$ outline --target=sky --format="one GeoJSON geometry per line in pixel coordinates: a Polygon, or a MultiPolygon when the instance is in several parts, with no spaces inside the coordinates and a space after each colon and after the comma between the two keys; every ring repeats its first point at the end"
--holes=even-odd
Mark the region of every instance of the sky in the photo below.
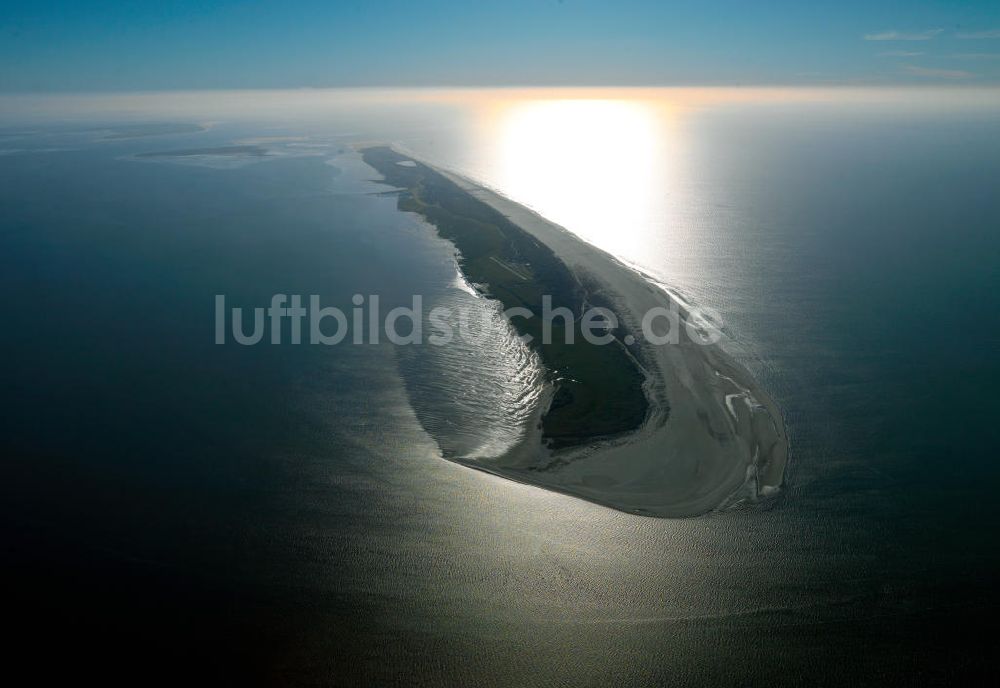
{"type": "Polygon", "coordinates": [[[121,1],[39,0],[14,4],[7,0],[0,10],[0,92],[90,91],[371,86],[496,86],[567,85],[572,86],[922,84],[1000,85],[1000,0],[868,2],[841,0],[835,2],[722,0],[688,2],[633,0],[507,0],[503,2],[426,0],[328,1],[144,0],[121,1]]]}

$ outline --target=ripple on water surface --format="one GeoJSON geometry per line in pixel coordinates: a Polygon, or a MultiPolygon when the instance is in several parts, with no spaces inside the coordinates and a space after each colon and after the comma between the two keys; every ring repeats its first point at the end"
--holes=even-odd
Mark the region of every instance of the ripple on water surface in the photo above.
{"type": "MultiPolygon", "coordinates": [[[[398,346],[400,368],[412,406],[422,426],[435,440],[446,458],[481,458],[498,456],[514,446],[523,436],[541,394],[542,369],[534,353],[519,340],[495,303],[476,295],[456,284],[429,303],[430,308],[441,307],[443,318],[453,333],[453,338],[445,345],[398,346]]],[[[431,322],[424,322],[424,342],[442,330],[431,322]]]]}

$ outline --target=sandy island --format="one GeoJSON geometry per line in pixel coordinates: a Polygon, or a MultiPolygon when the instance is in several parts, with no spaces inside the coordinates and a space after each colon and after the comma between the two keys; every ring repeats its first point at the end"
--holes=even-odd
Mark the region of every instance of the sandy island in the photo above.
{"type": "MultiPolygon", "coordinates": [[[[520,443],[502,456],[485,459],[454,459],[461,464],[521,482],[537,485],[631,513],[662,517],[687,517],[774,495],[780,491],[787,457],[787,440],[781,413],[744,367],[715,344],[707,345],[690,337],[685,326],[680,328],[678,344],[656,345],[641,341],[645,392],[650,409],[640,428],[623,436],[553,452],[542,442],[541,423],[534,423],[520,443]]],[[[660,286],[607,253],[513,201],[457,174],[420,162],[498,212],[553,251],[574,274],[597,287],[630,332],[641,332],[642,315],[653,308],[676,304],[683,323],[688,323],[688,308],[660,286]]],[[[546,410],[543,403],[535,415],[540,420],[546,410]]]]}

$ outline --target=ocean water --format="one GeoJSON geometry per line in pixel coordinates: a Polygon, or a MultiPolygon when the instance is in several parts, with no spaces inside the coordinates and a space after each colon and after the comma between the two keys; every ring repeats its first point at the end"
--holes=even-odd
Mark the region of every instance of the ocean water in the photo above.
{"type": "Polygon", "coordinates": [[[5,293],[2,503],[5,577],[18,632],[14,654],[47,659],[38,671],[91,670],[147,681],[192,677],[216,682],[333,685],[809,685],[946,683],[989,667],[998,601],[997,404],[1000,286],[1000,104],[991,93],[551,93],[499,92],[160,96],[10,103],[0,147],[0,285],[5,293]],[[782,407],[792,445],[786,488],[766,505],[680,521],[633,516],[456,466],[443,456],[494,451],[515,441],[531,403],[534,363],[457,277],[452,249],[416,217],[400,213],[349,146],[387,140],[512,196],[721,316],[732,347],[782,407]],[[379,294],[385,310],[423,294],[428,302],[481,309],[492,329],[450,347],[214,345],[214,294],[237,306],[265,306],[273,293],[314,294],[348,311],[353,294],[379,294]],[[136,158],[142,153],[249,143],[268,149],[265,157],[136,158]],[[136,122],[206,123],[206,131],[123,137],[136,122]]]}

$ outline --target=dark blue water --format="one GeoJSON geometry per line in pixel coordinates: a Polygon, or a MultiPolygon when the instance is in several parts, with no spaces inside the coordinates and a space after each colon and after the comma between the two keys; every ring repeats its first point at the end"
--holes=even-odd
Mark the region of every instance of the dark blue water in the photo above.
{"type": "MultiPolygon", "coordinates": [[[[212,297],[224,292],[232,305],[265,306],[273,293],[316,294],[347,309],[352,295],[378,293],[389,308],[420,292],[438,299],[459,299],[450,248],[373,186],[346,142],[386,132],[386,125],[333,121],[310,155],[281,143],[265,161],[136,161],[134,153],[229,143],[247,136],[296,133],[294,125],[220,126],[204,134],[107,141],[67,129],[21,136],[0,159],[0,286],[6,296],[2,409],[4,570],[20,655],[45,657],[40,672],[71,666],[149,682],[174,676],[234,683],[456,685],[811,685],[944,683],[987,667],[997,642],[987,629],[997,610],[997,447],[1000,250],[1000,124],[994,116],[841,115],[779,111],[706,113],[688,125],[694,148],[689,180],[714,215],[692,247],[712,259],[712,279],[675,273],[685,294],[722,312],[749,363],[785,411],[793,452],[785,494],[763,507],[678,522],[636,517],[464,469],[442,460],[440,444],[420,426],[434,410],[422,393],[462,392],[461,375],[443,380],[428,360],[384,346],[215,346],[212,297]]],[[[672,258],[649,252],[646,266],[668,281],[672,258]]]]}

